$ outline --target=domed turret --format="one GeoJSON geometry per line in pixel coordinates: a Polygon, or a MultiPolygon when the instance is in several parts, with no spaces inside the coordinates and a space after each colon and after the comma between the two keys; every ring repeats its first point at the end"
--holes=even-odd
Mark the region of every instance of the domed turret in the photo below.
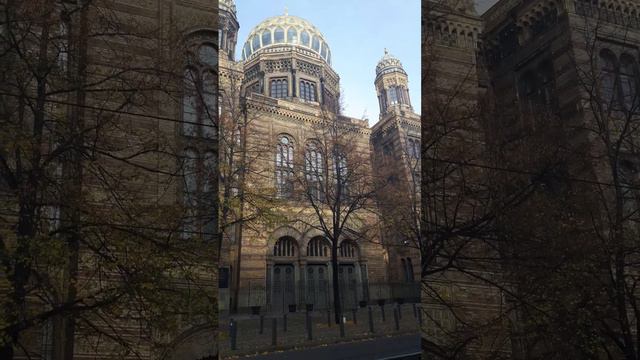
{"type": "Polygon", "coordinates": [[[376,66],[376,74],[375,85],[378,96],[380,109],[380,116],[381,118],[391,111],[404,109],[412,111],[408,89],[408,77],[399,59],[390,54],[386,48],[385,53],[376,66]]]}
{"type": "Polygon", "coordinates": [[[265,20],[252,29],[243,48],[242,60],[245,60],[264,49],[284,45],[291,45],[301,47],[307,50],[310,50],[331,65],[331,51],[324,37],[318,29],[312,24],[306,20],[299,17],[288,15],[286,12],[284,15],[272,17],[265,20]]]}
{"type": "Polygon", "coordinates": [[[382,74],[393,72],[397,71],[406,75],[406,74],[399,59],[390,54],[386,48],[385,50],[385,54],[378,63],[376,67],[376,77],[378,77],[382,74]]]}
{"type": "Polygon", "coordinates": [[[239,24],[237,20],[237,12],[235,2],[232,0],[219,0],[220,38],[220,42],[219,46],[222,51],[227,53],[229,60],[234,60],[235,56],[235,50],[237,42],[237,36],[239,28],[239,24]]]}

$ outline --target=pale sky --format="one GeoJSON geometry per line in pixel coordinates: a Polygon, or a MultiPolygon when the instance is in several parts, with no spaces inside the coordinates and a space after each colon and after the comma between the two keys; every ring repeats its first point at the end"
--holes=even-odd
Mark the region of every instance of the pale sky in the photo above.
{"type": "Polygon", "coordinates": [[[250,30],[266,18],[283,14],[286,6],[289,14],[303,18],[315,25],[324,36],[331,50],[332,58],[332,67],[339,74],[345,108],[344,115],[356,118],[368,117],[370,127],[378,121],[379,107],[374,84],[376,65],[383,55],[385,47],[400,60],[409,77],[409,89],[412,105],[416,113],[420,112],[421,35],[420,0],[320,0],[236,0],[237,15],[240,26],[236,53],[239,58],[250,30]]]}

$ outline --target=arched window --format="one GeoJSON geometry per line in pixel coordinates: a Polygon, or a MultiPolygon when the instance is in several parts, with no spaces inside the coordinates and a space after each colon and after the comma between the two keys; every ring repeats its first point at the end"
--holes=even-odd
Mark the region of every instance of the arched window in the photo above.
{"type": "Polygon", "coordinates": [[[317,101],[316,98],[316,86],[314,82],[312,82],[305,80],[300,80],[300,98],[301,98],[308,101],[317,101]]]}
{"type": "Polygon", "coordinates": [[[285,78],[279,78],[277,79],[271,79],[270,86],[270,96],[274,98],[284,98],[288,97],[288,80],[285,78]]]}
{"type": "Polygon", "coordinates": [[[622,103],[624,106],[625,110],[634,110],[638,103],[637,94],[637,84],[638,74],[635,59],[628,54],[623,54],[620,58],[620,80],[622,99],[622,103]]]}
{"type": "Polygon", "coordinates": [[[260,48],[260,38],[258,35],[254,35],[251,41],[252,47],[254,52],[260,48]]]}
{"type": "Polygon", "coordinates": [[[217,136],[217,113],[218,115],[217,92],[217,50],[213,45],[205,44],[198,47],[196,54],[191,57],[191,65],[185,69],[183,81],[182,110],[182,122],[183,120],[182,132],[184,136],[195,137],[200,136],[213,139],[217,136]]]}
{"type": "Polygon", "coordinates": [[[408,154],[411,158],[418,159],[420,158],[420,140],[415,138],[408,137],[407,140],[408,154]]]}
{"type": "Polygon", "coordinates": [[[197,209],[198,206],[197,199],[198,179],[197,164],[198,155],[196,150],[192,149],[186,149],[183,153],[183,162],[182,166],[183,180],[183,200],[184,212],[182,222],[182,238],[186,239],[192,237],[196,231],[197,209]]]}
{"type": "Polygon", "coordinates": [[[390,87],[388,92],[389,96],[389,103],[392,105],[399,103],[398,97],[395,86],[391,86],[393,87],[390,87]]]}
{"type": "Polygon", "coordinates": [[[407,258],[407,265],[408,281],[412,282],[413,280],[414,282],[414,273],[413,266],[411,258],[407,258]]]}
{"type": "Polygon", "coordinates": [[[603,106],[606,109],[616,105],[617,98],[616,93],[616,69],[617,67],[615,54],[608,50],[604,50],[600,53],[600,57],[601,65],[600,63],[601,75],[601,94],[603,106]]]}
{"type": "Polygon", "coordinates": [[[264,47],[270,45],[272,41],[272,35],[270,30],[265,30],[262,34],[262,46],[264,47]]]}
{"type": "Polygon", "coordinates": [[[318,236],[310,240],[307,247],[307,256],[312,257],[330,257],[330,247],[329,243],[325,238],[318,236]]]}
{"type": "Polygon", "coordinates": [[[350,240],[346,240],[341,243],[340,247],[340,251],[339,253],[341,257],[348,258],[356,258],[357,256],[357,248],[355,244],[351,241],[350,240]]]}
{"type": "Polygon", "coordinates": [[[182,105],[183,135],[188,136],[197,136],[197,99],[196,95],[197,81],[196,69],[187,68],[184,73],[184,77],[183,96],[182,105]]]}
{"type": "Polygon", "coordinates": [[[298,42],[298,30],[292,27],[287,30],[287,43],[293,44],[297,44],[298,42]]]}
{"type": "Polygon", "coordinates": [[[284,43],[285,39],[285,35],[284,31],[285,30],[280,27],[279,27],[275,29],[274,34],[274,43],[284,43]]]}
{"type": "Polygon", "coordinates": [[[293,177],[294,145],[292,139],[286,135],[282,135],[278,138],[278,142],[276,148],[276,171],[275,175],[276,179],[276,185],[278,196],[286,198],[293,196],[293,177]]]}
{"type": "Polygon", "coordinates": [[[401,260],[402,269],[403,271],[403,275],[404,281],[407,281],[408,277],[407,270],[406,261],[403,257],[401,260]]]}
{"type": "Polygon", "coordinates": [[[294,257],[296,254],[296,243],[294,239],[290,237],[282,237],[275,243],[274,248],[273,255],[281,257],[294,257]]]}
{"type": "Polygon", "coordinates": [[[310,36],[308,32],[306,31],[302,31],[300,37],[300,41],[302,45],[309,47],[310,45],[310,36]]]}
{"type": "Polygon", "coordinates": [[[318,37],[319,36],[314,35],[312,39],[312,49],[317,52],[321,51],[320,50],[320,41],[318,37]]]}
{"type": "Polygon", "coordinates": [[[321,149],[318,143],[314,141],[307,143],[305,154],[305,172],[308,188],[308,194],[315,200],[320,201],[324,201],[324,191],[323,187],[324,171],[324,163],[321,149]]]}
{"type": "Polygon", "coordinates": [[[338,184],[342,199],[343,198],[349,195],[349,171],[348,167],[346,154],[343,152],[338,150],[334,159],[333,168],[334,181],[338,184]]]}
{"type": "Polygon", "coordinates": [[[203,137],[213,139],[217,137],[217,118],[218,108],[217,99],[218,97],[216,93],[217,87],[217,77],[212,71],[207,71],[202,74],[202,110],[201,119],[203,137]]]}
{"type": "Polygon", "coordinates": [[[327,48],[328,50],[326,43],[322,42],[321,55],[326,61],[327,55],[327,48]]]}

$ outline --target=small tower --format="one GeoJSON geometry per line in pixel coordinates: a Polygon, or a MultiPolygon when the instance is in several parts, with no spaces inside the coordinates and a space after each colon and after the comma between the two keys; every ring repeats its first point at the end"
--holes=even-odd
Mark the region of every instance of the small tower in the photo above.
{"type": "Polygon", "coordinates": [[[219,37],[220,50],[227,54],[229,60],[235,60],[235,48],[236,48],[239,25],[236,12],[236,6],[234,0],[219,0],[219,7],[220,31],[220,39],[219,37]]]}
{"type": "Polygon", "coordinates": [[[392,112],[399,112],[402,110],[413,111],[410,100],[408,88],[408,78],[407,74],[404,70],[400,61],[392,55],[385,48],[385,54],[378,63],[376,67],[376,73],[375,84],[379,102],[380,110],[380,119],[392,112]]]}

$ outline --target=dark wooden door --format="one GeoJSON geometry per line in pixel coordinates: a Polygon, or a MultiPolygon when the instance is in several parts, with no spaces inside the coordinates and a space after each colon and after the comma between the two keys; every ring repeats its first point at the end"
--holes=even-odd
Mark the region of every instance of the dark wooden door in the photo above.
{"type": "Polygon", "coordinates": [[[357,304],[357,284],[355,270],[355,266],[351,264],[345,264],[339,266],[340,297],[342,304],[343,309],[346,310],[356,308],[357,304]]]}
{"type": "Polygon", "coordinates": [[[314,310],[319,310],[326,309],[329,303],[328,299],[329,293],[329,282],[327,269],[327,265],[307,265],[307,304],[314,304],[314,310]]]}
{"type": "Polygon", "coordinates": [[[275,311],[288,312],[288,305],[292,305],[296,304],[295,299],[295,292],[294,288],[295,284],[294,279],[294,266],[288,264],[284,265],[274,265],[273,288],[273,303],[272,310],[275,311]]]}

